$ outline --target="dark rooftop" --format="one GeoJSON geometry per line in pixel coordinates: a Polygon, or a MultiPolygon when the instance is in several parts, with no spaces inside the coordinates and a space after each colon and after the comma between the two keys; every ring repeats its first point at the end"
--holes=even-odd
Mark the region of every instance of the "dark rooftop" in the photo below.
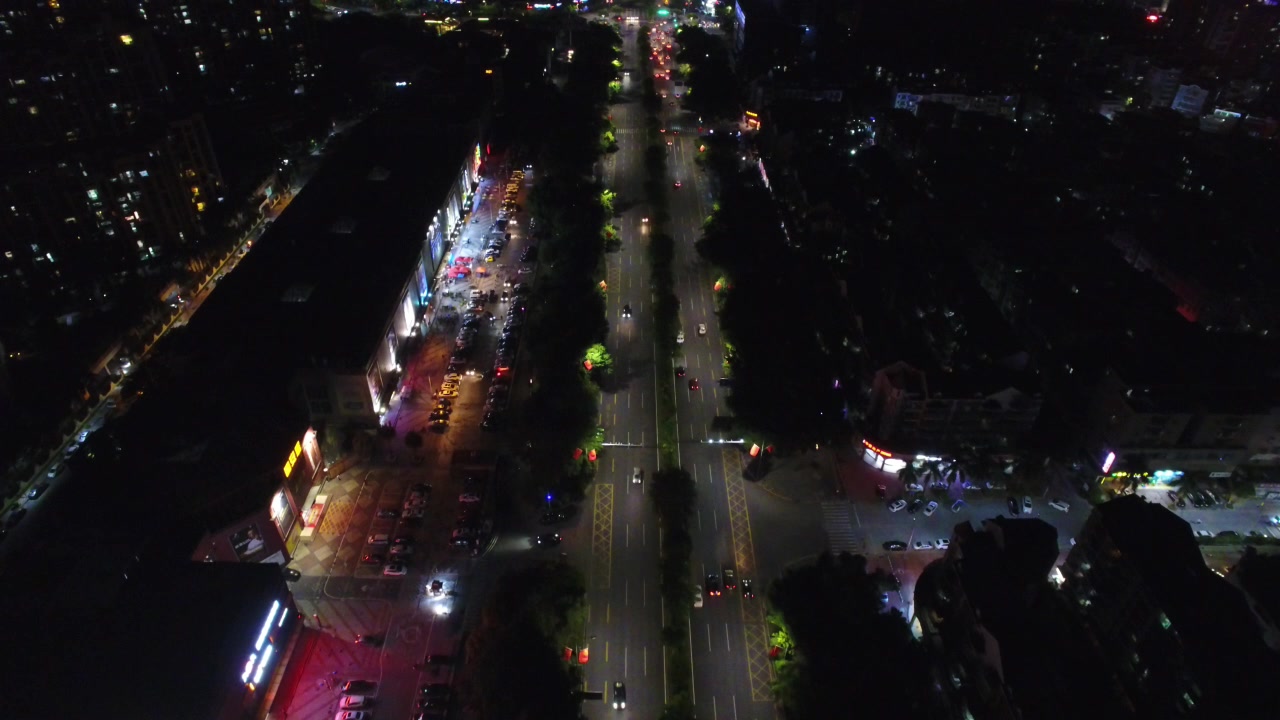
{"type": "Polygon", "coordinates": [[[282,386],[297,369],[315,365],[362,369],[377,344],[418,256],[425,249],[427,228],[475,143],[479,140],[478,106],[435,108],[427,101],[404,102],[378,112],[340,141],[325,164],[200,311],[190,326],[209,352],[238,354],[244,363],[276,376],[282,386]]]}
{"type": "Polygon", "coordinates": [[[1137,391],[1135,400],[1155,410],[1184,411],[1202,408],[1219,408],[1225,412],[1246,412],[1270,409],[1280,366],[1280,345],[1272,338],[1240,333],[1210,332],[1179,315],[1175,295],[1148,274],[1133,269],[1112,245],[1066,237],[1031,245],[1017,242],[1004,243],[996,252],[1002,264],[1025,279],[1020,288],[1025,295],[1021,308],[1026,325],[1043,336],[1053,352],[1087,376],[1097,376],[1108,368],[1137,391]],[[1272,392],[1259,392],[1259,387],[1272,387],[1272,392]]]}
{"type": "Polygon", "coordinates": [[[1280,658],[1263,644],[1258,626],[1241,591],[1207,568],[1188,523],[1164,507],[1131,494],[1106,502],[1095,509],[1117,549],[1142,580],[1155,605],[1162,610],[1188,650],[1187,657],[1207,694],[1221,702],[1262,698],[1261,690],[1274,679],[1260,679],[1280,670],[1280,658]],[[1231,662],[1223,663],[1222,658],[1231,658],[1231,662]]]}
{"type": "Polygon", "coordinates": [[[237,688],[241,671],[273,601],[286,602],[287,592],[278,564],[188,563],[163,568],[151,576],[132,578],[105,608],[92,601],[74,611],[62,604],[53,612],[24,607],[16,612],[5,605],[7,598],[0,598],[6,624],[3,672],[15,690],[5,701],[4,717],[23,718],[127,717],[200,719],[217,717],[227,692],[237,688]]]}

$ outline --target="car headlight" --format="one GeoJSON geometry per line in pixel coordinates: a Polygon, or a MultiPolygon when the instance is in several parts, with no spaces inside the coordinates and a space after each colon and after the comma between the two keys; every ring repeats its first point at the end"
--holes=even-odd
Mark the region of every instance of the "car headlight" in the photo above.
{"type": "Polygon", "coordinates": [[[625,701],[624,700],[621,704],[621,708],[624,709],[625,709],[626,705],[625,701]]]}
{"type": "Polygon", "coordinates": [[[619,709],[619,705],[617,701],[614,701],[613,706],[614,709],[619,709]]]}

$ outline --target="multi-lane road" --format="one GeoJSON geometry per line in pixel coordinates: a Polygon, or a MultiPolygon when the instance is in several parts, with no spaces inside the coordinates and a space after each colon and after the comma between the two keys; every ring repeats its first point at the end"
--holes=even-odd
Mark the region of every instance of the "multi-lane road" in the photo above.
{"type": "MultiPolygon", "coordinates": [[[[601,419],[609,446],[598,480],[590,490],[584,514],[590,516],[588,575],[590,659],[584,677],[587,690],[604,692],[606,703],[585,705],[588,716],[612,714],[612,687],[616,681],[626,682],[628,713],[655,717],[669,694],[660,633],[667,614],[658,595],[658,531],[653,509],[644,496],[657,465],[656,373],[674,373],[678,364],[686,369],[675,385],[679,463],[697,482],[691,584],[705,585],[705,576],[733,565],[740,578],[755,578],[757,567],[747,500],[741,477],[739,447],[708,444],[713,419],[723,411],[724,389],[716,383],[723,373],[723,355],[712,291],[714,278],[693,247],[712,203],[708,181],[696,164],[698,142],[696,118],[687,117],[672,97],[665,98],[660,118],[668,139],[670,231],[675,240],[674,268],[684,339],[678,358],[658,357],[654,336],[647,245],[650,228],[644,191],[645,113],[639,101],[644,73],[654,72],[649,59],[638,57],[635,26],[623,27],[626,101],[612,107],[619,149],[605,161],[605,183],[619,195],[622,250],[608,257],[608,310],[612,331],[609,344],[622,385],[602,398],[601,419]],[[643,474],[643,482],[633,482],[637,467],[643,474]],[[633,310],[630,319],[622,316],[625,304],[633,310]]],[[[722,597],[704,596],[704,607],[695,609],[689,628],[695,702],[700,717],[773,718],[768,686],[767,638],[761,601],[741,598],[740,590],[727,590],[722,597]]],[[[670,96],[671,81],[658,80],[670,96]]]]}

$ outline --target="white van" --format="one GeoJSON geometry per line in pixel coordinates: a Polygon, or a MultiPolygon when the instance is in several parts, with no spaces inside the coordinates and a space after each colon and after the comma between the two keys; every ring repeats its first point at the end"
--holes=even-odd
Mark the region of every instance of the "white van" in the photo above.
{"type": "Polygon", "coordinates": [[[387,545],[389,542],[389,538],[388,534],[382,533],[377,534],[368,535],[367,544],[372,545],[387,545]]]}

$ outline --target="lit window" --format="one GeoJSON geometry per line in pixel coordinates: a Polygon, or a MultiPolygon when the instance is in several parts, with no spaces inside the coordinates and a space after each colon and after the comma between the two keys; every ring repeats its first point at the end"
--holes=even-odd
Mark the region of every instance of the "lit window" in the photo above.
{"type": "Polygon", "coordinates": [[[196,204],[196,208],[198,212],[202,212],[205,210],[206,204],[203,202],[197,202],[196,204]]]}
{"type": "Polygon", "coordinates": [[[123,34],[119,36],[121,41],[124,45],[128,46],[133,44],[133,39],[131,35],[123,34]]]}
{"type": "Polygon", "coordinates": [[[28,109],[29,114],[34,116],[39,114],[39,109],[35,106],[29,106],[28,109]]]}
{"type": "Polygon", "coordinates": [[[90,189],[87,193],[88,198],[93,201],[97,201],[99,198],[98,190],[94,189],[90,189]]]}

